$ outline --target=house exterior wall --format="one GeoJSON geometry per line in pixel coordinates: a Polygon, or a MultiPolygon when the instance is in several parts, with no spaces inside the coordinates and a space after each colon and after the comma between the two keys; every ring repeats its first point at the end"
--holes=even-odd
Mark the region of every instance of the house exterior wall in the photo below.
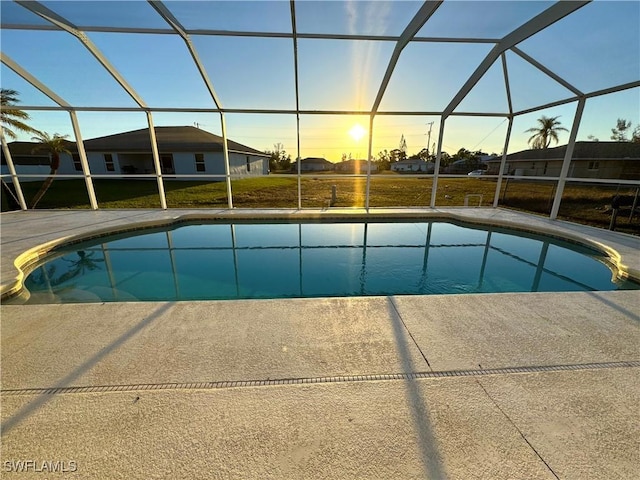
{"type": "MultiPolygon", "coordinates": [[[[134,174],[154,174],[155,172],[152,154],[131,154],[110,152],[114,165],[114,171],[108,171],[105,162],[105,152],[88,152],[87,156],[91,173],[97,175],[122,175],[132,174],[128,169],[135,168],[134,174]]],[[[199,175],[225,175],[224,158],[222,152],[197,152],[203,154],[205,167],[205,172],[198,172],[196,165],[196,152],[176,152],[172,154],[174,171],[176,175],[195,175],[191,178],[182,178],[186,180],[197,180],[199,175]]],[[[229,153],[230,167],[231,174],[235,176],[259,176],[268,174],[268,158],[255,155],[235,153],[229,153]],[[249,170],[247,170],[247,157],[249,161],[249,170]]],[[[75,170],[73,159],[68,155],[61,156],[60,174],[82,174],[82,171],[75,170]]],[[[36,173],[48,174],[49,170],[47,166],[36,166],[40,169],[36,173]]],[[[18,172],[31,173],[31,172],[22,171],[19,167],[18,172]]],[[[161,155],[167,153],[161,151],[161,155]]]]}
{"type": "MultiPolygon", "coordinates": [[[[117,175],[121,173],[118,161],[118,155],[112,152],[112,157],[114,164],[114,171],[109,171],[107,170],[103,153],[93,152],[86,152],[87,159],[91,175],[117,175]]],[[[59,174],[70,175],[83,175],[82,169],[77,170],[73,158],[67,154],[63,154],[60,158],[60,168],[58,172],[59,174]]]]}
{"type": "Polygon", "coordinates": [[[429,163],[425,161],[413,160],[407,161],[402,161],[391,164],[391,170],[398,172],[420,172],[433,173],[434,167],[433,163],[429,163]]]}
{"type": "Polygon", "coordinates": [[[177,152],[172,154],[174,171],[176,175],[201,174],[207,174],[211,175],[216,174],[224,174],[224,172],[213,171],[216,163],[211,157],[216,154],[204,154],[205,168],[205,172],[197,172],[196,167],[196,154],[191,152],[177,152]]]}
{"type": "MultiPolygon", "coordinates": [[[[33,161],[28,162],[31,164],[23,164],[21,161],[22,155],[14,155],[12,158],[18,176],[23,175],[37,175],[48,176],[50,172],[50,167],[48,164],[48,157],[42,156],[41,164],[33,164],[33,161]]],[[[60,153],[60,165],[57,173],[61,175],[82,175],[82,171],[76,171],[74,165],[71,154],[60,153]]],[[[43,180],[40,178],[25,178],[20,178],[20,182],[39,181],[43,180]]],[[[7,165],[2,165],[1,172],[4,175],[9,175],[10,173],[7,165]]],[[[8,179],[4,181],[10,181],[8,179]]]]}
{"type": "Polygon", "coordinates": [[[111,152],[114,167],[114,171],[108,171],[105,162],[105,154],[110,152],[87,152],[87,158],[91,174],[100,175],[118,175],[122,173],[121,168],[123,163],[128,165],[127,161],[122,162],[117,153],[111,152]]]}
{"type": "Polygon", "coordinates": [[[324,164],[314,163],[307,163],[303,162],[300,167],[301,171],[322,171],[329,170],[328,166],[324,164]]]}
{"type": "MultiPolygon", "coordinates": [[[[182,152],[173,154],[175,173],[179,175],[185,175],[189,174],[200,175],[225,175],[224,157],[223,152],[182,152]],[[205,171],[198,171],[196,163],[196,154],[202,154],[203,156],[205,171]]],[[[233,176],[260,176],[268,174],[268,158],[249,154],[229,152],[229,160],[230,174],[233,176]]]]}
{"type": "MultiPolygon", "coordinates": [[[[40,165],[15,165],[16,172],[18,176],[23,175],[41,175],[45,177],[49,174],[50,170],[48,166],[40,165]]],[[[42,178],[33,178],[23,177],[18,179],[21,182],[42,181],[42,178]]],[[[10,175],[9,169],[7,165],[1,165],[1,175],[10,175]]],[[[8,177],[3,180],[8,183],[12,183],[12,177],[8,177]]]]}
{"type": "MultiPolygon", "coordinates": [[[[229,155],[229,162],[230,172],[232,176],[242,176],[247,177],[260,176],[268,174],[268,157],[262,157],[249,154],[230,152],[229,155]]],[[[222,161],[222,165],[224,169],[224,164],[222,161]]]]}
{"type": "MultiPolygon", "coordinates": [[[[568,177],[579,178],[629,179],[640,179],[640,160],[628,160],[602,159],[598,160],[578,159],[571,162],[568,173],[568,177]]],[[[523,160],[507,161],[503,173],[513,175],[523,176],[556,177],[560,176],[563,160],[556,159],[554,160],[523,160]]],[[[500,162],[489,162],[488,174],[498,175],[500,162]]]]}
{"type": "Polygon", "coordinates": [[[202,173],[214,175],[225,175],[224,156],[222,152],[210,152],[208,153],[203,153],[205,165],[205,172],[197,172],[196,165],[196,155],[191,153],[192,157],[190,161],[191,169],[191,173],[202,173]]]}
{"type": "Polygon", "coordinates": [[[616,161],[602,161],[604,160],[596,161],[577,160],[572,162],[569,172],[569,176],[583,178],[623,178],[623,166],[622,162],[616,161]]]}

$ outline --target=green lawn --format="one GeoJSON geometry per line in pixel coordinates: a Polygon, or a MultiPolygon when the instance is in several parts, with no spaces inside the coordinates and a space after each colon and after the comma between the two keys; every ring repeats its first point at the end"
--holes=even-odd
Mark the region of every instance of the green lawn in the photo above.
{"type": "MultiPolygon", "coordinates": [[[[232,185],[234,207],[247,208],[297,208],[297,176],[277,177],[270,176],[233,180],[232,185]]],[[[565,189],[559,217],[576,222],[607,228],[610,217],[606,208],[615,194],[633,195],[636,189],[601,186],[569,185],[565,189]]],[[[392,174],[371,176],[370,207],[429,206],[431,197],[432,180],[392,174]]],[[[304,175],[301,180],[302,208],[326,208],[331,200],[332,185],[336,187],[337,195],[336,207],[365,207],[366,178],[326,178],[321,175],[304,175]]],[[[94,184],[99,208],[159,208],[160,204],[156,180],[124,180],[95,179],[94,184]]],[[[227,204],[226,183],[221,182],[164,181],[168,208],[225,208],[227,204]]],[[[555,182],[511,181],[503,182],[499,200],[501,206],[547,215],[550,211],[555,191],[555,182]]],[[[463,206],[466,194],[482,194],[482,205],[492,205],[496,184],[494,180],[471,178],[439,178],[436,206],[463,206]]],[[[40,209],[63,208],[90,208],[84,180],[79,179],[69,180],[57,179],[38,205],[40,209]]],[[[628,213],[620,215],[617,230],[640,235],[640,221],[628,223],[628,213]]],[[[28,204],[40,185],[40,181],[21,184],[28,204]]],[[[2,191],[2,211],[7,211],[7,197],[2,191]]],[[[473,198],[469,203],[474,206],[478,200],[473,198]]]]}

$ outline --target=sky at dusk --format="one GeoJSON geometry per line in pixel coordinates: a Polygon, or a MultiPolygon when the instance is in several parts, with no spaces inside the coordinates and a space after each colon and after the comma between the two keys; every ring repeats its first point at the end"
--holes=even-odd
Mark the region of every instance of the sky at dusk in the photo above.
{"type": "MultiPolygon", "coordinates": [[[[468,42],[410,42],[400,55],[374,121],[372,154],[397,148],[403,135],[410,155],[437,142],[442,112],[494,45],[472,39],[498,40],[554,4],[549,1],[455,1],[447,0],[436,11],[415,37],[468,39],[468,42]],[[384,115],[402,111],[412,115],[384,115]]],[[[201,29],[247,32],[292,33],[290,6],[288,1],[167,1],[163,3],[187,30],[224,109],[296,110],[294,46],[291,38],[196,34],[201,29]]],[[[81,29],[150,108],[216,108],[184,42],[146,1],[42,1],[45,6],[81,29]],[[161,29],[167,33],[129,33],[97,31],[102,27],[161,29]]],[[[517,45],[520,50],[584,93],[588,93],[640,80],[640,1],[594,1],[517,45]]],[[[14,2],[0,1],[2,55],[11,59],[74,107],[137,108],[137,104],[74,35],[58,30],[23,30],[14,25],[52,25],[14,2]]],[[[383,39],[364,40],[298,38],[299,108],[303,110],[342,112],[370,112],[397,42],[383,39]]],[[[423,4],[417,1],[299,1],[295,3],[297,32],[303,34],[399,36],[423,4]]],[[[365,159],[368,151],[368,136],[357,139],[348,133],[357,122],[368,130],[369,115],[300,114],[300,157],[317,156],[338,162],[343,154],[365,159]]],[[[279,142],[293,158],[297,155],[296,115],[276,113],[225,113],[228,138],[260,150],[270,150],[279,142]]],[[[573,97],[573,93],[511,50],[505,55],[514,112],[573,97]]],[[[443,150],[453,154],[460,148],[499,154],[503,149],[508,122],[505,116],[450,116],[445,122],[443,150]]],[[[619,117],[640,124],[640,87],[588,99],[577,138],[585,141],[589,135],[607,141],[619,117]]],[[[502,61],[496,61],[454,112],[509,113],[502,61]]],[[[144,112],[77,112],[84,139],[148,127],[144,112]]],[[[527,149],[528,132],[541,115],[556,117],[570,131],[578,102],[574,102],[515,117],[509,152],[527,149]]],[[[220,114],[213,112],[153,112],[154,125],[194,125],[220,135],[220,114]]],[[[2,63],[0,86],[20,91],[21,105],[33,107],[57,105],[2,63]]],[[[34,128],[74,138],[68,112],[29,110],[34,128]]],[[[568,142],[567,132],[560,134],[560,145],[568,142]]]]}

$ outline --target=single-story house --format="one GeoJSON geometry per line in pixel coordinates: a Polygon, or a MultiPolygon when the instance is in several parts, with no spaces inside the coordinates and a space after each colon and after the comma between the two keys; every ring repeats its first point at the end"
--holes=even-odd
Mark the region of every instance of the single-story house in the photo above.
{"type": "MultiPolygon", "coordinates": [[[[222,137],[191,126],[182,127],[155,127],[155,131],[162,173],[170,178],[174,175],[195,175],[191,177],[179,177],[183,179],[197,179],[198,174],[224,175],[225,171],[222,142],[222,137]]],[[[97,175],[128,175],[151,174],[155,172],[148,128],[85,140],[84,145],[91,173],[97,175]]],[[[244,145],[228,140],[230,172],[232,176],[257,176],[269,174],[269,155],[244,145]]],[[[38,144],[30,142],[10,142],[9,149],[18,174],[49,174],[48,154],[44,152],[32,152],[38,144]]],[[[83,172],[75,142],[68,142],[68,148],[73,155],[63,154],[60,157],[59,175],[76,174],[83,172]]],[[[2,174],[9,172],[2,157],[2,174]]]]}
{"type": "MultiPolygon", "coordinates": [[[[48,175],[50,171],[50,158],[47,152],[38,148],[40,144],[36,142],[15,141],[8,143],[9,150],[15,167],[18,174],[48,175]]],[[[66,149],[72,152],[72,157],[64,153],[60,155],[60,160],[61,164],[58,172],[62,173],[64,167],[64,173],[71,174],[77,173],[73,170],[67,171],[74,161],[80,162],[78,153],[76,143],[68,140],[63,140],[66,149]]],[[[9,173],[8,167],[5,159],[4,150],[0,151],[1,161],[1,173],[4,175],[9,173]]],[[[30,181],[26,178],[20,181],[30,181]]],[[[11,182],[11,179],[6,179],[7,182],[11,182]]]]}
{"type": "Polygon", "coordinates": [[[453,174],[466,174],[472,171],[482,169],[484,170],[488,168],[488,164],[489,160],[484,160],[479,157],[471,158],[458,160],[451,163],[447,166],[440,170],[444,173],[453,174]]]}
{"type": "MultiPolygon", "coordinates": [[[[331,171],[335,169],[335,164],[323,158],[313,157],[308,157],[300,160],[300,172],[325,171],[331,171]]],[[[291,172],[298,172],[298,165],[297,160],[291,164],[291,172]]]]}
{"type": "MultiPolygon", "coordinates": [[[[335,164],[335,168],[336,172],[345,173],[349,173],[366,174],[368,171],[368,164],[367,160],[356,160],[352,159],[350,160],[346,160],[339,163],[335,164]]],[[[378,172],[378,167],[375,163],[371,163],[371,172],[378,172]]]]}
{"type": "MultiPolygon", "coordinates": [[[[583,141],[576,142],[568,174],[571,178],[598,178],[636,180],[640,180],[640,143],[624,142],[600,142],[583,141]]],[[[503,173],[524,176],[559,177],[567,148],[567,145],[552,148],[527,150],[507,155],[506,161],[503,173]]],[[[500,166],[501,158],[488,161],[488,174],[498,174],[500,166]]]]}
{"type": "Polygon", "coordinates": [[[390,167],[391,171],[397,172],[410,173],[434,173],[435,164],[432,162],[428,162],[424,160],[416,158],[407,159],[399,161],[392,163],[390,167]]]}

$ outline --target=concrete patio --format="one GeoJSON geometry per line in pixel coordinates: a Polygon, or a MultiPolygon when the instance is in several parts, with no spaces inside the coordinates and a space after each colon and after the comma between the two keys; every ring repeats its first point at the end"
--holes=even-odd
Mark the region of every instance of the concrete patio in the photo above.
{"type": "MultiPolygon", "coordinates": [[[[640,468],[640,290],[601,292],[410,296],[272,300],[31,305],[1,305],[2,424],[2,478],[199,478],[530,479],[633,479],[640,468]]],[[[19,212],[1,215],[2,292],[11,291],[20,275],[13,261],[31,262],[49,248],[38,245],[138,222],[148,225],[205,212],[172,211],[19,212]]],[[[640,278],[640,242],[638,238],[499,209],[382,210],[369,212],[369,216],[444,217],[494,225],[513,224],[601,246],[612,254],[616,263],[633,277],[640,278]]],[[[282,211],[206,211],[220,217],[283,215],[282,211]]],[[[315,211],[305,215],[332,217],[364,213],[356,211],[315,211]]],[[[298,218],[299,211],[283,214],[298,218]]]]}

